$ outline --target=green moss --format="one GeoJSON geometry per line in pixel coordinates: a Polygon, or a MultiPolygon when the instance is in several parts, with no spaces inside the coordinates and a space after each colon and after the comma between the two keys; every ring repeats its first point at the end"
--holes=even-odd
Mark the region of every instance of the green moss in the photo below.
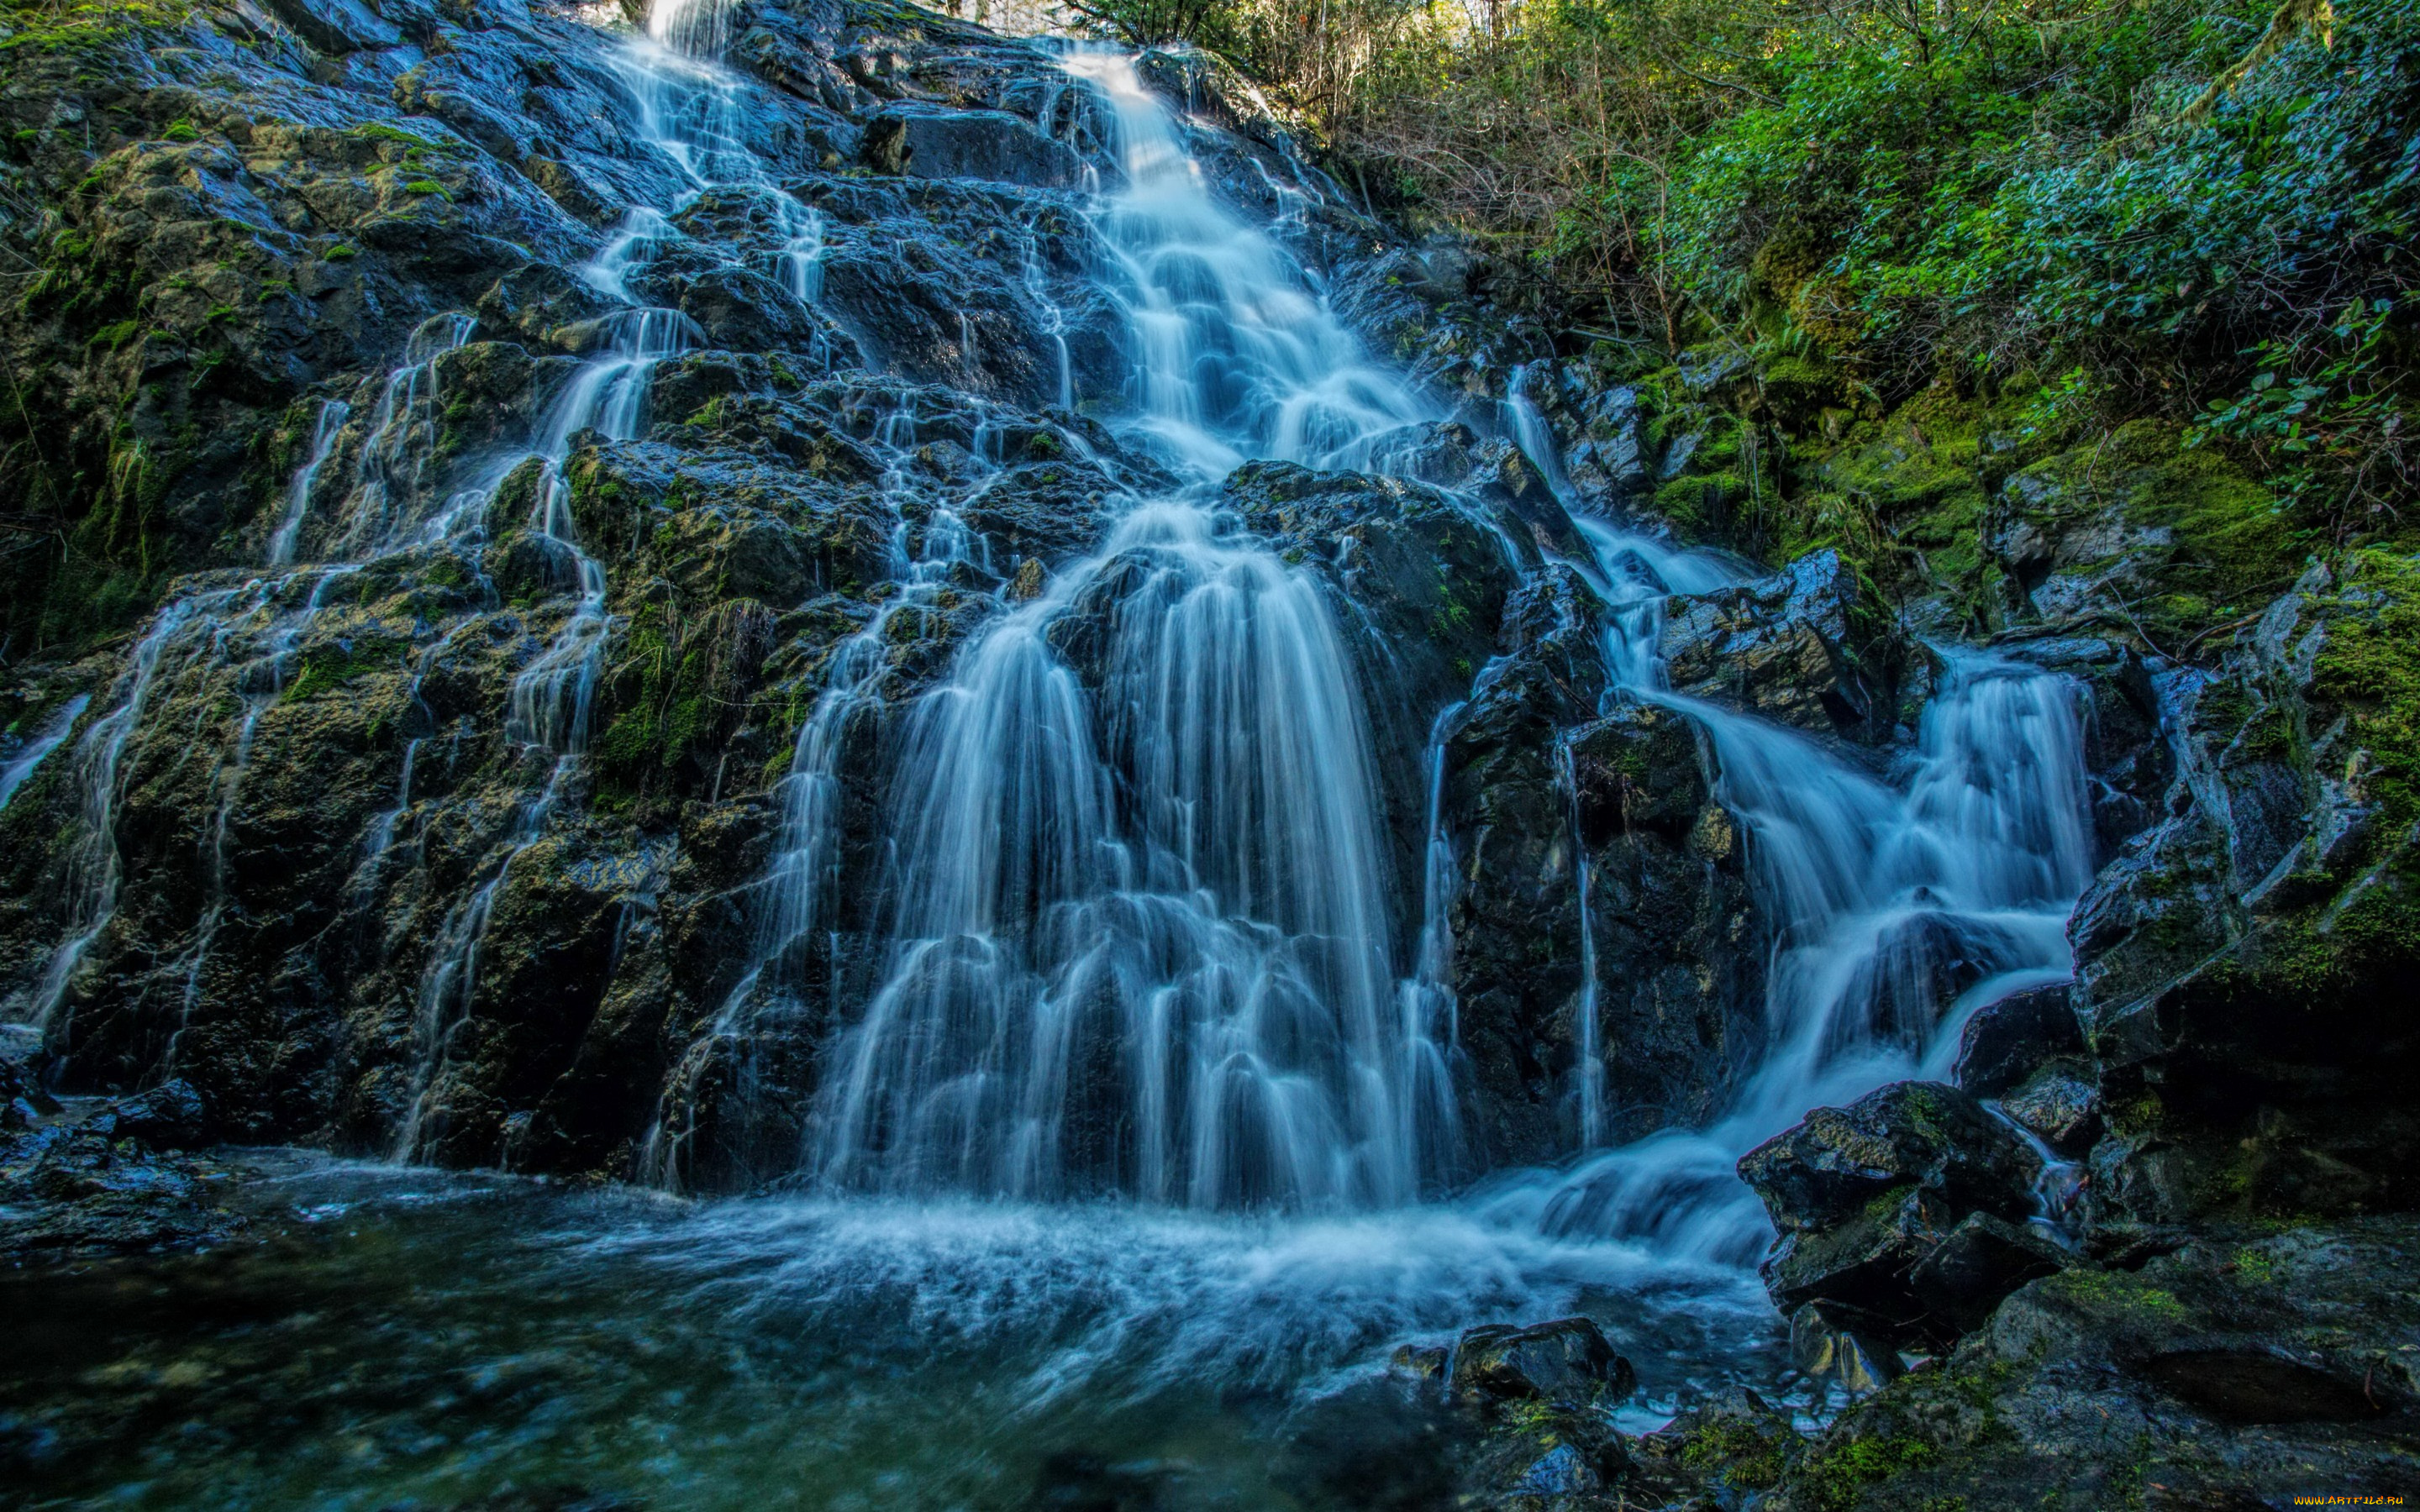
{"type": "Polygon", "coordinates": [[[0,53],[18,51],[76,54],[112,50],[139,39],[149,29],[180,25],[192,19],[193,6],[169,0],[112,0],[73,6],[12,4],[8,19],[14,31],[0,41],[0,53]]]}
{"type": "Polygon", "coordinates": [[[1694,1469],[1718,1474],[1730,1487],[1739,1490],[1763,1490],[1778,1483],[1785,1467],[1782,1443],[1775,1437],[1758,1432],[1752,1426],[1735,1419],[1722,1419],[1705,1425],[1688,1435],[1681,1448],[1681,1462],[1694,1469]]]}
{"type": "Polygon", "coordinates": [[[2189,1315],[2185,1305],[2171,1292],[2154,1286],[2131,1273],[2078,1269],[2066,1270],[2040,1284],[2054,1297],[2078,1305],[2133,1317],[2145,1322],[2179,1322],[2189,1315]]]}
{"type": "Polygon", "coordinates": [[[1818,1512],[1848,1512],[1858,1504],[1867,1490],[1907,1471],[1922,1467],[1936,1458],[1933,1446],[1913,1438],[1861,1439],[1840,1443],[1809,1458],[1799,1478],[1818,1512]]]}
{"type": "Polygon", "coordinates": [[[405,641],[391,637],[365,635],[311,649],[303,657],[301,672],[283,697],[287,703],[308,702],[343,687],[361,676],[399,667],[409,652],[405,641]]]}
{"type": "Polygon", "coordinates": [[[349,129],[348,134],[367,140],[396,143],[410,149],[441,150],[441,144],[425,137],[384,122],[365,122],[349,129]]]}
{"type": "Polygon", "coordinates": [[[1667,481],[1656,489],[1652,508],[1681,529],[1705,534],[1719,532],[1724,522],[1726,505],[1732,500],[1745,497],[1747,492],[1743,479],[1727,472],[1709,475],[1686,475],[1667,481]]]}
{"type": "Polygon", "coordinates": [[[357,255],[357,249],[347,244],[337,243],[324,250],[320,255],[323,261],[338,261],[351,258],[357,255]]]}
{"type": "Polygon", "coordinates": [[[163,139],[178,142],[189,142],[198,140],[201,134],[189,118],[179,118],[167,126],[162,132],[163,139]]]}

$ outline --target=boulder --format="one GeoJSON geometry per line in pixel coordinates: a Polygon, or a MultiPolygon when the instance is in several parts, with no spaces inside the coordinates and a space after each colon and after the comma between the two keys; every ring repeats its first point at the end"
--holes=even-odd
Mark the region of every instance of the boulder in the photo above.
{"type": "Polygon", "coordinates": [[[1466,1400],[1492,1402],[1530,1401],[1582,1404],[1602,1399],[1619,1401],[1636,1393],[1637,1381],[1631,1364],[1614,1351],[1597,1325],[1586,1317],[1572,1317],[1528,1326],[1483,1325],[1465,1332],[1454,1350],[1450,1385],[1455,1395],[1466,1400]]]}
{"type": "Polygon", "coordinates": [[[877,173],[931,179],[970,179],[1006,183],[1031,188],[1067,188],[1080,180],[1084,165],[1078,154],[1016,116],[1002,111],[939,111],[900,104],[868,118],[860,147],[860,161],[877,173]]]}
{"type": "Polygon", "coordinates": [[[1807,731],[1875,741],[1889,739],[1897,727],[1891,705],[1889,668],[1878,657],[1872,626],[1875,612],[1854,573],[1837,552],[1828,548],[1803,557],[1782,571],[1754,582],[1704,594],[1677,597],[1668,605],[1662,644],[1669,682],[1679,691],[1731,705],[1807,731]]]}
{"type": "Polygon", "coordinates": [[[1870,1319],[1874,1335],[1885,1341],[1950,1339],[1970,1329],[1998,1295],[1980,1300],[2000,1280],[2010,1289],[2033,1273],[2003,1253],[2029,1211],[2041,1162],[2024,1139],[1965,1094],[1943,1084],[1903,1083],[1886,1087],[1845,1109],[1817,1109],[1805,1123],[1748,1153],[1739,1173],[1761,1196],[1781,1236],[1762,1266],[1768,1289],[1786,1311],[1819,1302],[1843,1305],[1870,1319]],[[1976,1216],[2009,1226],[1969,1227],[1976,1216]]]}
{"type": "Polygon", "coordinates": [[[1819,1229],[1862,1214],[1879,1198],[1911,1189],[1962,1211],[1979,1210],[2022,1218],[2029,1209],[2031,1182],[2040,1170],[2040,1158],[1972,1097],[1943,1083],[1904,1082],[1888,1085],[1845,1108],[1816,1108],[1804,1123],[1753,1149],[1740,1161],[1740,1174],[1761,1196],[1774,1222],[1786,1234],[1819,1229]]]}
{"type": "Polygon", "coordinates": [[[1976,1010],[1964,1027],[1953,1073],[1958,1088],[1978,1098],[1997,1097],[2014,1088],[2050,1057],[2081,1053],[2085,1046],[2070,1005],[2068,985],[2060,983],[2027,989],[1976,1010]]]}
{"type": "Polygon", "coordinates": [[[201,1095],[189,1082],[174,1078],[144,1093],[115,1103],[102,1117],[112,1120],[116,1136],[131,1138],[152,1149],[184,1149],[207,1143],[211,1131],[208,1109],[201,1095]]]}

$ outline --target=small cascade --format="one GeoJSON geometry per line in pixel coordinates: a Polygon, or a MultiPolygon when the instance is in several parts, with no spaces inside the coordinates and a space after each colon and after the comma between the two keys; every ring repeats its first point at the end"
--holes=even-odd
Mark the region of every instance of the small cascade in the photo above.
{"type": "Polygon", "coordinates": [[[229,589],[174,598],[158,612],[137,643],[116,687],[116,699],[110,711],[89,723],[76,748],[78,782],[82,790],[81,833],[69,856],[67,937],[53,951],[36,983],[25,1019],[48,1034],[77,966],[116,914],[122,871],[116,826],[116,811],[125,795],[123,754],[150,698],[170,645],[191,622],[222,610],[237,594],[229,589]]]}
{"type": "Polygon", "coordinates": [[[1574,852],[1574,885],[1576,899],[1582,987],[1575,1004],[1579,1146],[1584,1151],[1601,1146],[1605,1136],[1605,1064],[1600,1042],[1600,983],[1591,907],[1592,868],[1579,817],[1579,795],[1570,738],[1566,737],[1557,743],[1561,782],[1567,801],[1567,823],[1574,852]]]}
{"type": "MultiPolygon", "coordinates": [[[[1413,1092],[1406,1110],[1435,1109],[1440,1115],[1434,1128],[1404,1130],[1405,1147],[1419,1151],[1419,1169],[1448,1180],[1466,1173],[1469,1160],[1459,1114],[1460,1006],[1452,984],[1453,934],[1449,912],[1460,888],[1456,847],[1444,821],[1448,744],[1468,707],[1466,699],[1445,706],[1434,720],[1423,749],[1422,765],[1426,775],[1421,924],[1413,957],[1413,973],[1397,985],[1402,1041],[1410,1062],[1405,1078],[1413,1092]]],[[[1488,685],[1497,662],[1481,669],[1474,688],[1488,685]]]]}
{"type": "Polygon", "coordinates": [[[1264,233],[1236,221],[1205,191],[1201,171],[1179,142],[1171,117],[1123,54],[1079,51],[1068,54],[1064,66],[1100,91],[1113,111],[1127,186],[1102,203],[1094,225],[1113,260],[1100,274],[1127,328],[1134,368],[1128,394],[1140,437],[1156,441],[1183,475],[1215,481],[1253,457],[1277,457],[1324,469],[1365,467],[1388,437],[1437,416],[1433,408],[1397,377],[1373,364],[1357,339],[1305,285],[1302,268],[1264,233]]]}
{"type": "MultiPolygon", "coordinates": [[[[262,716],[277,703],[287,686],[287,667],[300,640],[322,609],[330,587],[358,569],[344,565],[319,570],[300,609],[277,613],[267,584],[248,584],[246,592],[263,594],[257,610],[271,619],[258,640],[258,654],[233,672],[231,679],[242,705],[234,741],[221,751],[212,780],[217,798],[204,845],[205,903],[182,964],[184,982],[178,1026],[169,1040],[164,1063],[173,1071],[184,1031],[202,995],[205,966],[228,907],[227,836],[251,766],[255,739],[262,716]]],[[[232,625],[223,623],[212,637],[213,661],[223,660],[232,625]]]]}
{"type": "Polygon", "coordinates": [[[4,810],[13,795],[66,739],[92,700],[88,693],[79,693],[69,700],[0,771],[0,810],[4,810]]]}
{"type": "Polygon", "coordinates": [[[1547,423],[1526,392],[1531,364],[1524,363],[1512,366],[1506,375],[1505,396],[1500,405],[1502,424],[1525,456],[1535,467],[1554,498],[1570,507],[1577,501],[1563,467],[1560,451],[1554,441],[1547,423]]]}
{"type": "Polygon", "coordinates": [[[323,403],[317,420],[309,453],[288,486],[287,511],[271,540],[267,560],[272,567],[292,563],[299,536],[305,519],[317,480],[334,452],[345,424],[350,414],[350,406],[343,401],[331,399],[323,403]]]}
{"type": "Polygon", "coordinates": [[[432,317],[411,333],[402,361],[383,382],[360,450],[357,485],[347,518],[331,547],[336,560],[354,560],[373,549],[404,543],[412,528],[411,515],[427,487],[428,464],[434,454],[442,409],[437,381],[438,359],[462,346],[475,328],[474,316],[451,311],[432,317]]]}
{"type": "Polygon", "coordinates": [[[1019,269],[1028,299],[1042,316],[1041,328],[1053,343],[1057,386],[1055,403],[1060,409],[1074,410],[1075,401],[1071,356],[1066,337],[1064,311],[1049,295],[1038,248],[1039,233],[1031,222],[1019,227],[1019,269]]]}
{"type": "Polygon", "coordinates": [[[1668,1131],[1498,1198],[1558,1232],[1598,1232],[1653,1240],[1680,1254],[1743,1263],[1761,1254],[1768,1233],[1760,1206],[1731,1172],[1737,1157],[1820,1105],[1844,1103],[1885,1083],[1945,1070],[1968,1006],[2068,974],[2065,920],[2091,873],[2093,844],[2084,787],[2081,726],[2072,686],[2029,666],[1948,652],[1943,687],[1922,717],[1913,782],[1901,793],[1838,761],[1804,736],[1669,692],[1645,694],[1693,717],[1714,750],[1717,796],[1746,827],[1757,887],[1777,933],[1767,981],[1767,1051],[1724,1118],[1703,1133],[1668,1131]],[[1966,980],[1954,1001],[1941,1000],[1941,979],[1952,962],[1966,980]]]}

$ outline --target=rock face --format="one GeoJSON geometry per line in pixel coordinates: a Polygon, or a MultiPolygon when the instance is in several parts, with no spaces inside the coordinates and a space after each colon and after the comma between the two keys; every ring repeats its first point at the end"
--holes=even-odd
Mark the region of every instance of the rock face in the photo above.
{"type": "Polygon", "coordinates": [[[2420,625],[2420,583],[2409,563],[2374,551],[2354,556],[2342,570],[2316,566],[2265,614],[2246,643],[2211,673],[2175,671],[2165,680],[2178,771],[2159,824],[2131,842],[2080,903],[2070,932],[2079,959],[2075,1003],[2100,1069],[2100,1093],[2111,1132],[2091,1155],[2097,1221],[2117,1226],[2171,1224],[2216,1211],[2311,1213],[2408,1205],[2420,1125],[2388,1088],[2411,1075],[2420,1037],[2386,985],[2411,973],[2415,810],[2411,796],[2410,634],[2420,625]]]}

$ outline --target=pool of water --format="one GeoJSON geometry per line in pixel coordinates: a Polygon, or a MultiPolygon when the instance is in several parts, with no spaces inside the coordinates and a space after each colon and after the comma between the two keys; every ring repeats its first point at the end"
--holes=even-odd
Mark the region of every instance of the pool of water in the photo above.
{"type": "Polygon", "coordinates": [[[1483,1203],[1330,1217],[1187,1214],[1141,1208],[783,1197],[689,1203],[628,1191],[576,1191],[521,1179],[365,1166],[293,1155],[250,1158],[236,1197],[273,1234],[199,1255],[96,1262],[1,1273],[0,1504],[144,1507],[442,1507],[569,1489],[661,1508],[1411,1507],[1450,1500],[1453,1436],[1435,1389],[1387,1369],[1397,1344],[1443,1342],[1466,1325],[1590,1312],[1639,1369],[1646,1394],[1626,1414],[1636,1427],[1685,1395],[1780,1375],[1776,1321],[1750,1274],[1674,1268],[1615,1243],[1550,1239],[1485,1218],[1483,1203]]]}

